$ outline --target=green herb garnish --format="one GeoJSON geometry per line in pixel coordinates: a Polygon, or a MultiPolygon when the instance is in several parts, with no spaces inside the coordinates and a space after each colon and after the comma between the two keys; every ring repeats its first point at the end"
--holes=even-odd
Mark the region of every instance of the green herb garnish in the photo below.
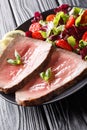
{"type": "Polygon", "coordinates": [[[48,82],[52,75],[52,73],[51,68],[48,68],[45,72],[41,72],[40,75],[41,78],[47,82],[48,82]]]}
{"type": "Polygon", "coordinates": [[[81,49],[87,46],[87,42],[82,40],[81,41],[80,39],[79,44],[80,49],[81,49]]]}
{"type": "Polygon", "coordinates": [[[15,59],[9,59],[8,57],[7,61],[8,63],[14,65],[18,65],[22,64],[21,57],[17,51],[15,49],[14,57],[15,55],[15,59]]]}

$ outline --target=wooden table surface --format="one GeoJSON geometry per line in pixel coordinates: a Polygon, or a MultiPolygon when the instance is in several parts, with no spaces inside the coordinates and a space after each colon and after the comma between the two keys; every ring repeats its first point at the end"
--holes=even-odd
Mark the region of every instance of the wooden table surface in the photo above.
{"type": "MultiPolygon", "coordinates": [[[[0,130],[86,130],[87,128],[87,89],[85,85],[83,88],[74,94],[60,101],[50,104],[42,106],[32,107],[23,107],[12,104],[8,102],[1,97],[0,98],[0,130]]],[[[57,7],[58,5],[63,3],[67,3],[71,5],[85,7],[87,6],[87,1],[85,0],[82,1],[82,0],[56,0],[0,0],[0,38],[2,38],[6,32],[13,30],[18,26],[33,16],[35,11],[39,11],[42,12],[47,10],[53,8],[57,7]]]]}

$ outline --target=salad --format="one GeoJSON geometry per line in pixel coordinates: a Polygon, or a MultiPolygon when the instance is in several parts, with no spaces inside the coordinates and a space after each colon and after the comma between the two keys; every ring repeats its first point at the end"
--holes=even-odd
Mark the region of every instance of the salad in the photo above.
{"type": "Polygon", "coordinates": [[[29,27],[27,32],[23,32],[22,30],[17,30],[13,31],[8,34],[2,39],[1,43],[5,43],[5,45],[8,45],[9,41],[9,36],[12,40],[16,35],[23,35],[29,37],[31,37],[37,39],[44,40],[52,44],[53,44],[53,46],[68,50],[68,51],[72,51],[80,55],[81,55],[82,59],[87,60],[87,10],[82,8],[76,7],[72,7],[67,4],[64,4],[54,9],[53,13],[48,15],[45,19],[43,17],[41,13],[39,12],[35,12],[33,19],[31,20],[31,24],[29,27]]]}

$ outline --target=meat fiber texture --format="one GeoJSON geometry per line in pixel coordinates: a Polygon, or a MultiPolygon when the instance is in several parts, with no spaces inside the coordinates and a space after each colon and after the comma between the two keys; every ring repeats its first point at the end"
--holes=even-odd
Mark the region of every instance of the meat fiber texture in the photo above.
{"type": "Polygon", "coordinates": [[[72,86],[85,76],[87,73],[87,61],[82,60],[80,56],[72,52],[67,51],[62,49],[56,49],[53,53],[51,57],[51,59],[47,66],[42,70],[45,71],[48,69],[46,68],[51,68],[53,76],[53,79],[49,82],[44,81],[40,76],[40,73],[37,73],[37,75],[21,89],[19,90],[15,93],[16,101],[19,105],[28,106],[28,105],[30,106],[39,104],[39,105],[45,102],[50,100],[54,97],[61,93],[62,92],[66,89],[72,86]]]}
{"type": "Polygon", "coordinates": [[[20,36],[18,36],[11,42],[2,55],[0,59],[0,91],[3,91],[5,93],[10,93],[14,92],[25,85],[32,77],[33,76],[45,66],[50,58],[51,54],[50,54],[52,50],[52,45],[47,43],[47,42],[39,40],[36,40],[31,38],[20,36]],[[23,64],[18,65],[14,65],[7,63],[7,59],[9,58],[11,59],[15,59],[15,58],[14,54],[15,50],[20,54],[22,61],[23,59],[23,64]]]}

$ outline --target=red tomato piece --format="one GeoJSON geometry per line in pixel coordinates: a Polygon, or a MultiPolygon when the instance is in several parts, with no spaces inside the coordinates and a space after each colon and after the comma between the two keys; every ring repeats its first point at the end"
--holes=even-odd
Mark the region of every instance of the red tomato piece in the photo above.
{"type": "Polygon", "coordinates": [[[36,39],[44,40],[44,39],[39,31],[34,31],[36,32],[32,32],[32,37],[36,39]]]}
{"type": "Polygon", "coordinates": [[[67,50],[72,51],[72,47],[68,44],[68,42],[63,39],[58,40],[56,42],[56,46],[59,47],[60,47],[67,50]]]}
{"type": "Polygon", "coordinates": [[[73,15],[71,15],[68,20],[65,26],[67,28],[73,27],[71,26],[75,24],[75,19],[73,15]]]}
{"type": "Polygon", "coordinates": [[[83,24],[87,23],[87,10],[85,10],[81,18],[81,22],[79,23],[83,24]]]}
{"type": "Polygon", "coordinates": [[[83,41],[87,41],[87,31],[83,34],[82,39],[83,41]]]}
{"type": "Polygon", "coordinates": [[[53,21],[53,20],[55,16],[55,14],[51,14],[46,17],[46,21],[53,21]]]}
{"type": "Polygon", "coordinates": [[[41,25],[37,22],[33,23],[32,23],[29,28],[29,31],[33,32],[38,31],[41,29],[41,25]]]}

